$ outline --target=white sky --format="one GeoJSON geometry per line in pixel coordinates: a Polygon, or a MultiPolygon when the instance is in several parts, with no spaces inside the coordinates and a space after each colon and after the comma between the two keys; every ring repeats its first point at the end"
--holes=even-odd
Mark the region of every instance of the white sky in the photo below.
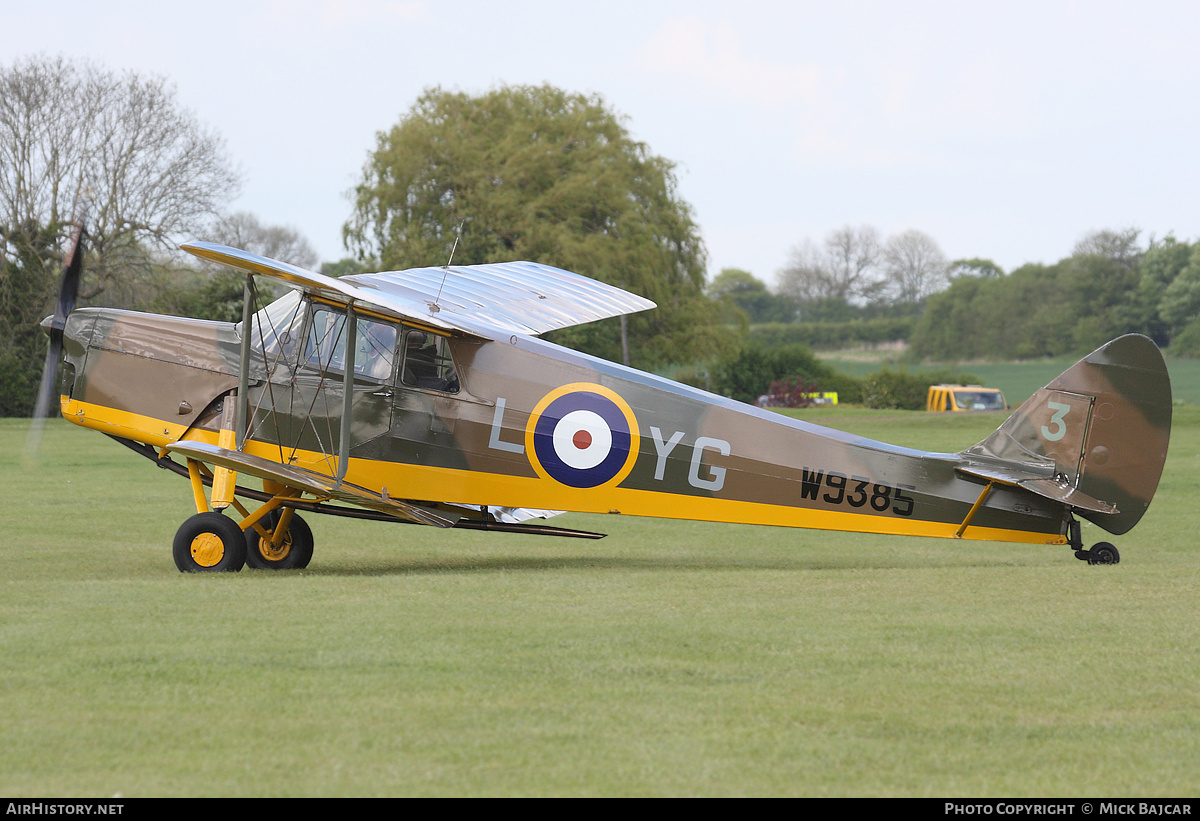
{"type": "Polygon", "coordinates": [[[795,244],[843,225],[873,224],[886,235],[914,227],[935,237],[948,258],[986,256],[1009,271],[1026,262],[1055,262],[1088,230],[1134,226],[1150,234],[1200,239],[1200,3],[1190,2],[751,2],[583,2],[325,0],[77,1],[0,0],[0,64],[26,54],[85,56],[109,68],[164,75],[177,85],[179,102],[220,133],[246,180],[242,195],[230,208],[301,230],[325,261],[344,257],[340,228],[351,212],[347,192],[355,182],[379,131],[389,129],[429,85],[478,93],[500,84],[549,83],[571,91],[598,92],[652,151],[678,164],[681,195],[692,205],[710,254],[710,276],[732,265],[771,281],[795,244]]]}

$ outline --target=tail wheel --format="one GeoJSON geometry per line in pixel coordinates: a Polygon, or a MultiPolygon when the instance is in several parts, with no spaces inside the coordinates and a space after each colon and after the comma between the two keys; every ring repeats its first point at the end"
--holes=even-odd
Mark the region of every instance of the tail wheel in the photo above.
{"type": "Polygon", "coordinates": [[[1119,553],[1113,544],[1106,542],[1099,542],[1092,547],[1088,553],[1088,563],[1094,565],[1104,565],[1117,564],[1120,560],[1119,553]]]}
{"type": "Polygon", "coordinates": [[[236,572],[241,570],[246,560],[246,539],[237,523],[218,512],[204,512],[191,517],[177,531],[173,545],[173,557],[180,572],[236,572]]]}
{"type": "MultiPolygon", "coordinates": [[[[263,538],[254,527],[246,529],[243,537],[246,548],[246,563],[251,567],[257,569],[302,569],[308,566],[313,554],[314,540],[310,527],[299,515],[292,514],[287,529],[278,545],[273,544],[271,538],[263,538]]],[[[264,528],[273,534],[281,518],[281,512],[277,510],[271,512],[262,522],[264,528]]]]}

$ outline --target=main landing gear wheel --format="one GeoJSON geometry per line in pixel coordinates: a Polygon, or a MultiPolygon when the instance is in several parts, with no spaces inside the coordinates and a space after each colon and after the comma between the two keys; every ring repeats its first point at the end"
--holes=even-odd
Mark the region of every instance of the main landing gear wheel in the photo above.
{"type": "Polygon", "coordinates": [[[237,523],[218,512],[206,512],[197,514],[186,520],[177,532],[173,544],[173,557],[180,572],[236,572],[241,570],[246,560],[246,544],[245,537],[237,523]]]}
{"type": "MultiPolygon", "coordinates": [[[[270,539],[261,537],[257,530],[251,526],[245,531],[244,538],[247,551],[246,556],[246,564],[255,569],[303,569],[308,565],[312,557],[314,540],[310,527],[299,515],[292,514],[287,531],[278,547],[274,546],[270,539]]],[[[281,517],[281,511],[275,510],[263,518],[262,526],[273,533],[281,517]]]]}

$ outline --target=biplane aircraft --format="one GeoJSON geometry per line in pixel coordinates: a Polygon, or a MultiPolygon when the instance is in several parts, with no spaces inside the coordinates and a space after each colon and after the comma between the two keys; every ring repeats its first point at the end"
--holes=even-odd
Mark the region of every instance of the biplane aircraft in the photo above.
{"type": "Polygon", "coordinates": [[[435,267],[333,278],[229,247],[194,241],[182,249],[246,273],[244,320],[233,324],[98,308],[73,309],[83,242],[76,240],[56,314],[43,322],[52,341],[48,362],[64,361],[59,393],[64,418],[107,434],[190,481],[197,513],[179,527],[172,552],[180,571],[305,568],[313,554],[313,534],[297,512],[329,513],[431,526],[600,538],[602,534],[568,530],[543,523],[557,512],[571,511],[1069,546],[1089,564],[1116,563],[1119,552],[1107,541],[1084,549],[1078,516],[1120,535],[1140,520],[1156,491],[1168,447],[1172,409],[1169,377],[1157,346],[1141,335],[1123,336],[1094,351],[1034,395],[985,440],[958,453],[925,452],[878,442],[786,417],[552,344],[538,337],[547,331],[653,308],[647,299],[577,274],[533,262],[435,267]],[[257,277],[287,286],[288,294],[259,308],[257,277]]]}

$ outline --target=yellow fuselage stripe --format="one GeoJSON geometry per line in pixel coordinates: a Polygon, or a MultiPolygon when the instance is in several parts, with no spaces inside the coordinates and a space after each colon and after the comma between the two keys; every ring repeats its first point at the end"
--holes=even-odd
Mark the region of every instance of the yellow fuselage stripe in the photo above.
{"type": "MultiPolygon", "coordinates": [[[[797,527],[840,531],[1049,544],[1066,544],[1062,535],[973,526],[958,536],[959,524],[886,517],[627,488],[575,489],[544,478],[526,477],[363,459],[351,459],[345,481],[368,489],[387,487],[391,497],[402,498],[403,488],[420,488],[409,497],[452,503],[522,507],[719,522],[797,527]]],[[[62,397],[62,402],[63,417],[82,426],[160,447],[184,438],[215,443],[217,432],[188,429],[178,424],[62,397]]],[[[337,460],[314,452],[296,451],[292,465],[330,474],[337,460]]],[[[267,459],[279,459],[279,446],[251,440],[244,452],[267,459]]]]}

